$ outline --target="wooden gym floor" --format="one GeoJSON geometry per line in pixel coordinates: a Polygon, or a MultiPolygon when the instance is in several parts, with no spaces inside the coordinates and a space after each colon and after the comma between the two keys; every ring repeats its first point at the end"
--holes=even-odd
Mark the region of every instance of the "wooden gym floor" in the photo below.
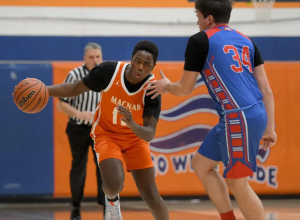
{"type": "MultiPolygon", "coordinates": [[[[53,204],[0,204],[0,220],[70,220],[69,205],[65,203],[53,204]]],[[[170,213],[170,220],[220,220],[220,217],[210,201],[205,201],[193,200],[191,201],[167,201],[168,206],[170,213]]],[[[292,199],[294,200],[263,200],[266,214],[266,220],[300,220],[300,200],[292,199]]],[[[154,220],[148,209],[143,202],[137,202],[121,201],[121,207],[123,216],[123,220],[154,220]]],[[[82,203],[82,220],[102,220],[102,208],[94,203],[82,203]]],[[[233,201],[233,206],[237,220],[242,220],[244,219],[235,202],[233,201]]]]}

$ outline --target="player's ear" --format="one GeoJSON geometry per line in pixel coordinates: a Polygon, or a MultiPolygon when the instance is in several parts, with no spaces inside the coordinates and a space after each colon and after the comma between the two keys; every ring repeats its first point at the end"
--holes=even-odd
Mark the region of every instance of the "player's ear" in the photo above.
{"type": "Polygon", "coordinates": [[[212,15],[208,15],[208,22],[210,23],[214,21],[214,19],[212,15]]]}

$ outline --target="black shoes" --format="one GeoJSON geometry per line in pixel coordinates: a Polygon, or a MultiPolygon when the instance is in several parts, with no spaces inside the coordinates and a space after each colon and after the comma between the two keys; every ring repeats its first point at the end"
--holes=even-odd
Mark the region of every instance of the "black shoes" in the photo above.
{"type": "Polygon", "coordinates": [[[80,207],[72,207],[71,214],[71,220],[81,220],[80,209],[80,207]]]}

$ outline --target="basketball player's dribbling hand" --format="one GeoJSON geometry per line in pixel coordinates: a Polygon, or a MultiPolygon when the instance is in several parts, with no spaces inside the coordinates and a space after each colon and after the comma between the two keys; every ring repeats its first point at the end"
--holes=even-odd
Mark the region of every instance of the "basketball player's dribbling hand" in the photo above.
{"type": "Polygon", "coordinates": [[[263,142],[263,146],[262,149],[266,150],[270,147],[274,145],[275,145],[275,144],[277,140],[277,135],[275,131],[273,130],[266,130],[262,138],[263,142]]]}
{"type": "Polygon", "coordinates": [[[145,94],[148,96],[154,94],[151,98],[152,99],[156,98],[158,95],[167,93],[168,91],[168,85],[170,84],[170,80],[166,77],[165,76],[161,70],[160,69],[160,74],[162,78],[161,80],[153,81],[145,83],[151,85],[147,87],[143,90],[152,90],[149,92],[145,94]]]}
{"type": "Polygon", "coordinates": [[[127,109],[124,106],[120,105],[118,106],[117,107],[118,113],[122,115],[124,117],[120,119],[122,120],[121,121],[125,122],[127,126],[128,127],[132,129],[132,127],[133,127],[135,123],[132,117],[132,113],[127,109]]]}

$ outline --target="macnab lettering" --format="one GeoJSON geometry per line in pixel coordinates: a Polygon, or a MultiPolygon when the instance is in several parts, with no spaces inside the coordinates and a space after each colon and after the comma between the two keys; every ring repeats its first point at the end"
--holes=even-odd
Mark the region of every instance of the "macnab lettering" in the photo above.
{"type": "Polygon", "coordinates": [[[117,98],[117,97],[112,96],[111,101],[113,103],[116,105],[121,105],[128,109],[128,110],[132,111],[135,110],[133,111],[137,111],[141,110],[141,105],[137,104],[133,104],[126,101],[122,101],[122,100],[117,98]]]}

